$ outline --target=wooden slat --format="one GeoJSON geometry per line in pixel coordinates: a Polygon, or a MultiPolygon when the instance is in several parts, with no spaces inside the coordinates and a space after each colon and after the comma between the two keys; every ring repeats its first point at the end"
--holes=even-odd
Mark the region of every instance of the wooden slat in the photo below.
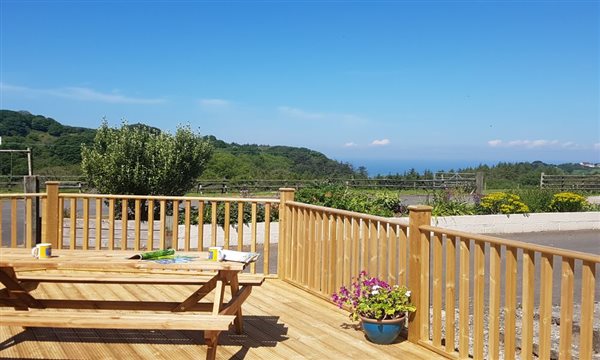
{"type": "Polygon", "coordinates": [[[160,228],[159,249],[165,249],[166,247],[166,201],[161,199],[160,204],[160,221],[161,223],[160,228]]]}
{"type": "Polygon", "coordinates": [[[505,359],[508,360],[515,359],[516,343],[516,310],[517,278],[517,249],[512,247],[506,246],[506,253],[505,298],[505,306],[504,341],[505,359]]]}
{"type": "Polygon", "coordinates": [[[485,283],[485,243],[481,242],[475,242],[474,247],[474,292],[473,296],[474,312],[473,316],[474,320],[474,331],[473,335],[474,339],[474,359],[483,359],[484,337],[484,307],[485,301],[484,297],[485,283]]]}
{"type": "Polygon", "coordinates": [[[185,226],[184,241],[184,251],[189,251],[190,249],[190,243],[191,221],[191,200],[186,200],[185,203],[184,228],[185,226]]]}
{"type": "MultiPolygon", "coordinates": [[[[25,235],[25,248],[32,248],[33,246],[33,200],[30,196],[24,200],[26,200],[25,235]]],[[[1,213],[0,215],[0,222],[2,222],[1,213]]]]}
{"type": "Polygon", "coordinates": [[[83,198],[82,202],[83,204],[83,239],[82,248],[86,251],[89,247],[89,223],[90,219],[89,212],[89,204],[90,198],[83,198]]]}
{"type": "MultiPolygon", "coordinates": [[[[108,247],[109,251],[114,249],[115,239],[115,200],[116,199],[113,198],[109,199],[109,238],[108,247]]],[[[61,228],[63,227],[59,225],[60,229],[61,228]]],[[[62,198],[59,199],[62,200],[62,198]]]]}
{"type": "Polygon", "coordinates": [[[318,225],[319,229],[318,233],[319,241],[319,246],[320,252],[319,257],[321,266],[320,267],[320,287],[321,293],[329,294],[327,291],[327,272],[322,270],[327,268],[327,250],[328,228],[327,218],[325,213],[318,211],[318,225]]]}
{"type": "MultiPolygon", "coordinates": [[[[3,212],[4,202],[2,198],[0,198],[0,248],[3,247],[3,220],[2,222],[3,216],[3,212]]],[[[42,226],[43,230],[45,227],[46,226],[42,226]]],[[[43,236],[42,238],[44,238],[43,236]]]]}
{"type": "Polygon", "coordinates": [[[384,222],[379,222],[378,257],[378,274],[379,278],[383,279],[387,282],[389,282],[389,278],[387,278],[388,270],[388,260],[390,256],[388,253],[388,244],[389,240],[388,231],[388,224],[384,222]]]}
{"type": "Polygon", "coordinates": [[[203,200],[199,200],[198,205],[198,251],[203,251],[204,249],[204,218],[205,204],[203,200]]]}
{"type": "Polygon", "coordinates": [[[334,289],[338,289],[342,286],[343,280],[344,256],[344,218],[340,215],[335,215],[336,231],[336,245],[335,249],[336,257],[335,283],[334,289]]]}
{"type": "Polygon", "coordinates": [[[265,226],[264,235],[263,250],[264,254],[263,259],[263,273],[266,275],[270,274],[270,269],[269,271],[270,263],[270,252],[271,238],[270,234],[271,228],[271,204],[266,202],[265,207],[265,226]]]}
{"type": "Polygon", "coordinates": [[[179,201],[177,200],[173,200],[173,205],[172,203],[173,208],[172,227],[172,233],[171,242],[170,246],[175,249],[179,249],[179,241],[178,243],[179,235],[179,201]]]}
{"type": "Polygon", "coordinates": [[[400,226],[399,239],[398,247],[399,247],[398,267],[399,285],[403,285],[406,286],[408,282],[406,276],[407,278],[407,266],[408,246],[407,229],[400,226]]]}
{"type": "Polygon", "coordinates": [[[430,232],[424,230],[421,234],[421,250],[422,262],[420,284],[421,284],[420,299],[421,309],[427,309],[427,311],[421,311],[421,333],[428,341],[430,338],[430,284],[431,273],[430,260],[430,251],[431,247],[430,232]]]}
{"type": "Polygon", "coordinates": [[[442,239],[440,234],[435,233],[433,237],[433,264],[432,285],[433,289],[432,300],[433,304],[432,341],[434,346],[441,347],[442,329],[442,253],[442,239]]]}
{"type": "Polygon", "coordinates": [[[308,222],[307,239],[308,255],[306,267],[307,273],[307,284],[311,289],[315,290],[316,286],[316,278],[315,267],[314,265],[316,261],[315,240],[315,214],[313,210],[308,210],[308,222]]]}
{"type": "Polygon", "coordinates": [[[535,253],[530,250],[525,250],[523,253],[523,278],[522,285],[523,293],[522,300],[523,304],[522,309],[521,346],[521,355],[522,359],[533,359],[533,316],[534,308],[535,268],[535,253]]]}
{"type": "Polygon", "coordinates": [[[230,246],[230,215],[231,217],[230,211],[231,203],[228,201],[224,203],[224,248],[229,250],[230,246]]]}
{"type": "Polygon", "coordinates": [[[284,206],[286,207],[282,210],[286,213],[285,217],[286,221],[285,228],[285,238],[288,241],[284,241],[279,245],[284,245],[284,251],[281,252],[284,254],[284,260],[283,258],[284,266],[283,264],[284,272],[284,278],[289,280],[291,277],[291,260],[293,233],[293,211],[292,206],[284,206]]]}
{"type": "Polygon", "coordinates": [[[490,263],[489,286],[489,323],[488,332],[489,336],[488,345],[488,358],[495,359],[499,358],[500,342],[500,321],[501,280],[502,276],[501,271],[501,246],[497,244],[490,244],[490,263]]]}
{"type": "Polygon", "coordinates": [[[95,201],[95,244],[94,248],[97,250],[101,250],[102,240],[102,199],[100,198],[96,198],[95,201]]]}
{"type": "MultiPolygon", "coordinates": [[[[211,202],[211,246],[217,246],[217,203],[218,202],[215,201],[211,202]]],[[[239,248],[239,243],[238,246],[239,248]]]]}
{"type": "Polygon", "coordinates": [[[71,198],[70,201],[70,239],[69,248],[72,250],[76,248],[77,230],[77,201],[75,198],[71,198]]]}
{"type": "Polygon", "coordinates": [[[369,221],[361,218],[361,224],[362,232],[360,248],[360,271],[368,271],[369,261],[369,242],[370,244],[369,237],[369,221]]]}
{"type": "MultiPolygon", "coordinates": [[[[251,240],[250,251],[252,252],[256,252],[257,248],[257,204],[256,202],[252,202],[251,207],[251,240]]],[[[255,272],[256,274],[256,265],[254,262],[250,264],[250,272],[254,274],[255,272]]]]}
{"type": "Polygon", "coordinates": [[[147,216],[148,220],[148,228],[147,237],[146,250],[150,250],[154,249],[154,201],[152,200],[148,200],[147,216]]]}
{"type": "Polygon", "coordinates": [[[296,207],[291,207],[291,237],[289,237],[289,259],[290,267],[289,272],[291,280],[297,280],[296,265],[298,258],[298,225],[299,209],[296,207]]]}
{"type": "Polygon", "coordinates": [[[446,253],[445,282],[445,308],[446,316],[445,321],[445,351],[451,353],[455,351],[455,315],[456,279],[456,239],[452,236],[446,236],[446,253]]]}
{"type": "Polygon", "coordinates": [[[371,276],[376,276],[378,268],[377,266],[378,256],[378,231],[377,227],[378,223],[373,220],[369,220],[368,225],[369,223],[369,250],[368,271],[371,276]]]}
{"type": "Polygon", "coordinates": [[[236,317],[232,315],[208,315],[177,313],[162,315],[123,314],[89,313],[42,310],[33,309],[25,312],[18,312],[7,310],[0,310],[0,315],[4,325],[31,327],[78,328],[115,329],[168,329],[191,330],[226,330],[236,317]]]}
{"type": "Polygon", "coordinates": [[[63,239],[64,231],[64,198],[60,197],[59,198],[59,203],[58,226],[58,248],[61,249],[63,248],[64,238],[63,239]]]}
{"type": "Polygon", "coordinates": [[[328,252],[329,256],[328,263],[329,266],[328,271],[328,283],[327,292],[332,293],[337,290],[335,286],[335,269],[337,260],[336,255],[336,233],[337,229],[336,224],[336,216],[333,214],[328,214],[329,229],[328,248],[328,252]]]}
{"type": "Polygon", "coordinates": [[[539,358],[544,359],[549,359],[551,355],[551,337],[552,315],[552,297],[553,275],[553,254],[541,254],[541,279],[539,321],[539,358]]]}
{"type": "Polygon", "coordinates": [[[238,251],[242,251],[243,249],[243,230],[244,208],[244,203],[242,202],[238,202],[238,216],[237,220],[238,230],[237,247],[238,251]]]}
{"type": "Polygon", "coordinates": [[[592,358],[593,348],[593,330],[594,308],[595,282],[596,264],[585,260],[582,265],[582,283],[581,287],[582,291],[581,314],[580,327],[580,334],[579,355],[580,359],[588,359],[592,358]]]}
{"type": "Polygon", "coordinates": [[[352,217],[352,268],[351,272],[353,276],[357,276],[361,270],[360,265],[360,218],[356,217],[352,217]]]}
{"type": "Polygon", "coordinates": [[[574,260],[570,258],[563,258],[562,263],[561,289],[560,318],[560,325],[559,360],[571,359],[572,347],[573,308],[574,284],[574,260]]]}
{"type": "Polygon", "coordinates": [[[343,219],[344,237],[343,235],[343,269],[342,284],[350,284],[352,276],[351,270],[352,258],[352,233],[351,218],[347,216],[344,216],[343,219]]]}
{"type": "Polygon", "coordinates": [[[398,284],[398,270],[397,266],[398,260],[398,232],[399,226],[395,224],[389,224],[389,244],[388,267],[388,279],[390,284],[398,284]]]}
{"type": "Polygon", "coordinates": [[[128,215],[128,201],[126,198],[122,198],[121,201],[121,250],[125,250],[127,249],[128,215]]]}
{"type": "Polygon", "coordinates": [[[11,247],[16,249],[17,245],[17,220],[18,216],[17,207],[17,198],[15,197],[11,199],[11,228],[10,226],[11,232],[10,230],[11,238],[11,247]]]}
{"type": "Polygon", "coordinates": [[[460,238],[460,260],[459,277],[460,281],[459,286],[459,353],[461,358],[466,358],[469,354],[469,337],[470,333],[469,328],[469,308],[470,298],[469,294],[470,280],[470,275],[469,262],[470,252],[469,239],[460,238]]]}
{"type": "Polygon", "coordinates": [[[135,231],[134,240],[134,250],[139,250],[141,247],[141,200],[139,199],[135,199],[134,221],[135,221],[134,227],[135,231]]]}

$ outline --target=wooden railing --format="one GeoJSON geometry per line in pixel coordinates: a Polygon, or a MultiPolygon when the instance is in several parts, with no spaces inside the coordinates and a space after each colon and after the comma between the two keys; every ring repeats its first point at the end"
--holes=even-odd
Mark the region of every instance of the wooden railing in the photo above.
{"type": "Polygon", "coordinates": [[[285,201],[285,225],[283,229],[286,242],[282,243],[281,262],[284,266],[279,271],[279,277],[295,283],[316,295],[327,298],[343,284],[348,285],[359,272],[364,269],[371,275],[376,275],[392,284],[406,284],[407,254],[407,226],[397,220],[317,206],[291,201],[285,201]]]}
{"type": "Polygon", "coordinates": [[[202,251],[211,246],[222,246],[226,249],[260,252],[262,256],[259,262],[250,266],[250,272],[269,274],[275,273],[277,257],[272,252],[276,247],[278,236],[276,225],[272,221],[277,222],[279,199],[151,196],[58,193],[58,182],[47,182],[47,194],[0,194],[0,242],[3,247],[32,247],[36,242],[34,231],[30,229],[34,221],[28,213],[33,209],[32,200],[37,197],[42,198],[42,231],[40,241],[50,242],[57,249],[131,250],[136,251],[171,248],[188,251],[202,251]]]}
{"type": "Polygon", "coordinates": [[[501,359],[532,359],[535,353],[539,359],[548,359],[556,355],[561,359],[592,359],[594,302],[599,296],[596,277],[600,256],[430,226],[431,220],[431,206],[411,206],[408,226],[395,219],[384,218],[293,202],[293,191],[282,196],[281,229],[282,233],[279,277],[326,299],[342,285],[349,286],[359,271],[364,270],[393,284],[407,284],[412,292],[411,299],[418,309],[409,318],[408,339],[449,358],[501,359]],[[558,333],[560,341],[551,341],[551,332],[558,333]],[[574,336],[574,327],[579,329],[578,337],[574,336]],[[553,305],[559,316],[553,315],[553,305]]]}

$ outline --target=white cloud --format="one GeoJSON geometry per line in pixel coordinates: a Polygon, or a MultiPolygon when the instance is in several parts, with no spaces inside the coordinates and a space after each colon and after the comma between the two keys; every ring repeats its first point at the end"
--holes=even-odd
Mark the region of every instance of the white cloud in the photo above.
{"type": "Polygon", "coordinates": [[[492,147],[494,147],[501,146],[502,144],[502,140],[501,140],[495,139],[497,140],[492,140],[488,141],[488,145],[492,147]]]}
{"type": "Polygon", "coordinates": [[[352,142],[348,142],[344,144],[344,147],[356,147],[357,145],[356,143],[352,142]]]}
{"type": "Polygon", "coordinates": [[[231,105],[231,102],[227,100],[214,98],[212,99],[201,99],[197,102],[203,107],[218,108],[228,107],[227,106],[231,105]]]}
{"type": "Polygon", "coordinates": [[[38,89],[21,86],[10,85],[4,83],[0,83],[0,90],[4,92],[17,92],[31,96],[53,96],[82,101],[86,101],[110,103],[133,104],[156,104],[163,103],[167,100],[160,98],[137,98],[123,95],[117,92],[107,93],[100,92],[90,88],[80,87],[66,87],[50,89],[38,89]]]}
{"type": "Polygon", "coordinates": [[[594,149],[596,150],[600,150],[600,143],[595,143],[593,146],[594,149]]]}
{"type": "Polygon", "coordinates": [[[377,139],[372,141],[371,144],[373,146],[385,146],[390,144],[390,140],[386,138],[386,139],[377,140],[377,139]]]}
{"type": "Polygon", "coordinates": [[[315,113],[307,112],[303,110],[296,108],[285,106],[281,106],[279,107],[278,108],[279,112],[285,115],[298,118],[305,119],[321,119],[325,117],[325,115],[320,113],[315,113]]]}

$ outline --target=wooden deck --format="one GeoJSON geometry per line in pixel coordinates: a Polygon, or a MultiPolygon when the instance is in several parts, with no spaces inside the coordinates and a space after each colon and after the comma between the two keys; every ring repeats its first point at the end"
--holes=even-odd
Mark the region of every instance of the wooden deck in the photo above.
{"type": "MultiPolygon", "coordinates": [[[[237,335],[232,331],[220,334],[217,359],[445,359],[435,354],[402,339],[391,345],[380,346],[368,342],[361,331],[355,329],[347,317],[347,313],[328,303],[280,280],[268,279],[261,287],[256,287],[244,305],[244,335],[237,335]]],[[[19,327],[0,326],[0,358],[55,359],[193,359],[204,358],[206,349],[201,331],[163,331],[33,328],[25,330],[19,327]]],[[[50,293],[54,298],[68,290],[70,297],[92,298],[109,300],[119,298],[131,300],[140,299],[150,299],[159,300],[176,299],[189,293],[189,286],[92,285],[43,283],[35,291],[41,298],[50,293]]]]}

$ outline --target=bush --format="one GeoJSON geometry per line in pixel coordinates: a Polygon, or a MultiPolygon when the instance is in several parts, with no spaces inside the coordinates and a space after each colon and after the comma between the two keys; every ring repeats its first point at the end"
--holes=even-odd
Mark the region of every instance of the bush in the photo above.
{"type": "Polygon", "coordinates": [[[531,212],[546,212],[550,211],[550,205],[556,192],[557,191],[549,189],[531,188],[525,188],[511,191],[516,195],[519,196],[522,200],[529,208],[531,212]]]}
{"type": "Polygon", "coordinates": [[[518,195],[501,192],[496,192],[487,195],[481,198],[478,208],[483,214],[502,214],[525,213],[531,212],[529,208],[521,199],[518,195]]]}
{"type": "Polygon", "coordinates": [[[585,197],[574,193],[568,192],[563,192],[554,195],[550,204],[549,207],[550,210],[556,212],[575,212],[584,211],[588,209],[589,205],[585,197]]]}
{"type": "Polygon", "coordinates": [[[432,216],[445,216],[468,215],[474,215],[474,206],[467,201],[468,194],[464,190],[456,189],[445,189],[447,190],[439,191],[434,193],[433,201],[428,205],[432,206],[432,216]]]}

